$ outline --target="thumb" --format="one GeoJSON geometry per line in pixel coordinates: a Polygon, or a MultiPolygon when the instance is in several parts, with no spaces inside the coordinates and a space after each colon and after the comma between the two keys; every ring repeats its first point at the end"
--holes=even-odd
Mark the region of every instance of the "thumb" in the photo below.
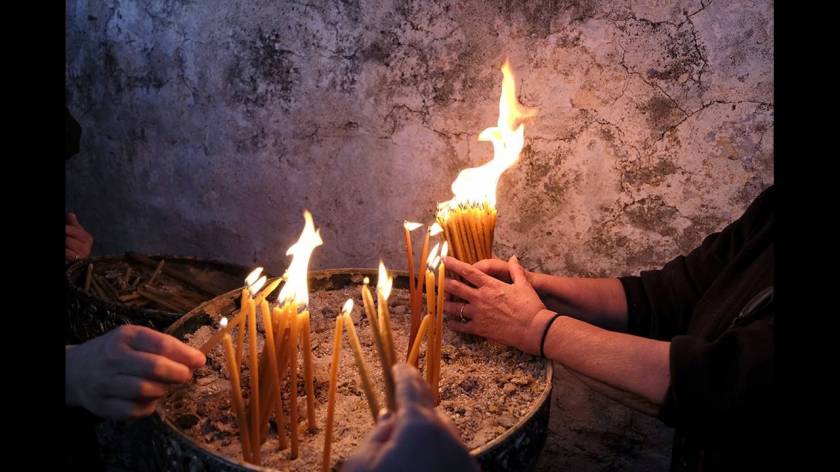
{"type": "Polygon", "coordinates": [[[67,219],[68,224],[73,225],[79,225],[79,223],[76,214],[72,212],[68,214],[67,219]]]}
{"type": "Polygon", "coordinates": [[[514,254],[509,260],[509,270],[513,284],[517,284],[516,285],[524,283],[529,284],[524,268],[520,265],[517,257],[514,254]]]}

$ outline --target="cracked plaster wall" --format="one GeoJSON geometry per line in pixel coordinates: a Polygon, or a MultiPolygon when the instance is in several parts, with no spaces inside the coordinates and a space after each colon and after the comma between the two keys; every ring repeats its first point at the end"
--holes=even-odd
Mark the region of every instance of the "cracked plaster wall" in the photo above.
{"type": "MultiPolygon", "coordinates": [[[[773,4],[769,1],[430,1],[332,1],[322,2],[137,0],[100,2],[71,0],[66,3],[66,86],[68,106],[84,128],[80,154],[67,163],[67,204],[96,237],[96,255],[131,250],[203,256],[281,272],[288,259],[283,254],[301,230],[303,208],[310,209],[326,243],[313,256],[312,267],[374,266],[381,256],[389,267],[402,268],[401,220],[431,221],[436,202],[450,198],[449,186],[461,168],[481,164],[491,157],[491,145],[476,141],[477,133],[496,122],[502,60],[510,58],[523,104],[539,108],[540,114],[526,125],[526,144],[519,163],[502,177],[499,187],[499,222],[495,247],[501,257],[517,253],[528,268],[558,274],[596,276],[627,274],[658,266],[697,245],[704,236],[736,218],[773,177],[773,4]]],[[[593,393],[559,369],[550,437],[540,468],[567,467],[580,471],[667,468],[671,430],[593,393]]]]}

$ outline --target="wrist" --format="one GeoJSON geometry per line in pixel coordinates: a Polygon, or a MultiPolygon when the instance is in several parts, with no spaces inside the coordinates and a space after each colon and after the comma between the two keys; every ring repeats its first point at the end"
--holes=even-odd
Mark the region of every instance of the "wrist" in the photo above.
{"type": "Polygon", "coordinates": [[[540,355],[544,332],[547,324],[557,313],[546,308],[539,311],[532,319],[528,331],[524,348],[521,350],[533,355],[540,355]]]}

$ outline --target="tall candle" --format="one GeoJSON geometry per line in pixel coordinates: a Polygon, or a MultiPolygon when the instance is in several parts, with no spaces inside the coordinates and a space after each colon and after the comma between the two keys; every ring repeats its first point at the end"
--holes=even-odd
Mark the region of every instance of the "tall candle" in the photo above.
{"type": "Polygon", "coordinates": [[[297,360],[298,326],[297,307],[296,303],[290,303],[291,311],[289,318],[290,336],[288,345],[289,353],[289,375],[290,397],[289,417],[290,421],[289,427],[291,440],[290,459],[295,459],[298,455],[298,423],[297,400],[297,381],[298,377],[297,360]]]}
{"type": "Polygon", "coordinates": [[[251,428],[250,435],[252,443],[252,451],[255,465],[261,463],[259,442],[260,436],[259,381],[257,340],[256,315],[256,311],[253,303],[249,301],[248,308],[248,313],[249,355],[250,394],[249,405],[251,416],[251,428]]]}
{"type": "Polygon", "coordinates": [[[427,338],[427,342],[426,380],[431,388],[433,382],[432,374],[433,366],[433,357],[435,341],[435,325],[434,318],[436,314],[435,305],[435,283],[433,271],[427,268],[425,272],[426,288],[426,308],[427,316],[430,316],[432,320],[429,334],[427,338]]]}
{"type": "MultiPolygon", "coordinates": [[[[251,461],[251,453],[248,422],[245,412],[244,403],[241,392],[241,388],[238,364],[236,360],[232,339],[226,331],[222,340],[227,361],[231,387],[231,400],[232,406],[237,417],[239,427],[240,439],[244,460],[251,461]]],[[[227,319],[222,317],[221,324],[224,330],[227,326],[227,319]]]]}
{"type": "Polygon", "coordinates": [[[342,327],[345,317],[340,313],[336,320],[336,325],[334,335],[333,349],[330,370],[327,413],[324,437],[324,445],[321,471],[326,472],[329,470],[332,435],[335,407],[335,400],[337,385],[337,377],[341,351],[342,343],[342,327]]]}
{"type": "Polygon", "coordinates": [[[390,366],[379,329],[379,323],[374,310],[373,299],[368,284],[370,280],[366,277],[361,289],[365,309],[371,329],[372,334],[383,371],[383,378],[385,382],[386,407],[391,411],[396,411],[395,394],[394,382],[391,371],[390,366]]]}
{"type": "Polygon", "coordinates": [[[404,221],[403,225],[404,233],[404,238],[406,249],[407,265],[409,277],[410,305],[411,314],[410,323],[410,330],[409,347],[412,343],[418,327],[421,314],[419,306],[416,302],[418,296],[417,289],[418,282],[415,278],[414,261],[414,257],[410,232],[421,226],[421,224],[412,222],[404,221]]]}
{"type": "Polygon", "coordinates": [[[389,369],[396,361],[395,351],[390,320],[390,312],[388,304],[388,299],[391,291],[393,280],[388,275],[383,262],[380,261],[378,282],[377,285],[377,312],[379,323],[380,333],[382,336],[385,352],[388,357],[388,363],[389,369]]]}
{"type": "Polygon", "coordinates": [[[343,311],[345,318],[344,325],[347,329],[348,335],[353,352],[357,368],[358,369],[362,384],[373,419],[376,421],[379,410],[379,406],[377,398],[371,384],[366,363],[362,354],[362,348],[352,319],[350,315],[353,305],[353,299],[348,299],[344,306],[343,311]]]}
{"type": "MultiPolygon", "coordinates": [[[[285,310],[275,307],[274,310],[275,316],[278,317],[278,322],[276,334],[276,356],[279,369],[278,384],[282,388],[282,380],[285,376],[288,369],[288,349],[285,347],[289,340],[286,333],[288,326],[288,317],[285,310]],[[286,344],[283,344],[284,338],[286,344]]],[[[276,415],[279,449],[285,449],[288,445],[287,435],[285,430],[287,417],[284,414],[282,408],[283,402],[280,388],[278,388],[278,406],[279,410],[276,415]]]]}
{"type": "Polygon", "coordinates": [[[315,431],[316,425],[314,399],[313,367],[311,342],[310,335],[310,314],[308,310],[305,310],[300,314],[299,329],[301,336],[304,365],[304,376],[306,396],[307,414],[307,423],[310,431],[315,431]]]}
{"type": "Polygon", "coordinates": [[[251,301],[250,292],[248,287],[244,287],[241,293],[240,313],[244,314],[244,316],[239,317],[238,332],[236,343],[236,358],[239,366],[242,364],[243,353],[244,349],[244,339],[246,331],[247,318],[249,310],[248,307],[251,301]]]}
{"type": "MultiPolygon", "coordinates": [[[[272,379],[272,388],[270,389],[269,398],[266,399],[266,404],[270,406],[273,398],[278,416],[282,414],[282,396],[280,390],[280,378],[276,355],[276,350],[275,337],[273,327],[273,321],[267,300],[263,299],[260,304],[262,313],[265,332],[265,341],[264,356],[268,358],[269,369],[272,379]]],[[[261,434],[262,432],[262,425],[266,424],[268,418],[263,419],[261,415],[261,434]]]]}
{"type": "MultiPolygon", "coordinates": [[[[428,329],[432,317],[428,315],[424,316],[419,328],[417,335],[411,348],[407,363],[417,368],[418,366],[418,360],[420,347],[423,337],[428,329]]],[[[426,368],[428,369],[429,358],[427,353],[426,368]]]]}
{"type": "Polygon", "coordinates": [[[441,362],[443,330],[443,311],[444,289],[445,265],[443,261],[447,255],[448,251],[448,244],[444,242],[441,249],[441,258],[438,266],[437,287],[437,299],[435,319],[435,332],[434,371],[432,391],[436,405],[440,402],[440,394],[439,389],[441,362]]]}

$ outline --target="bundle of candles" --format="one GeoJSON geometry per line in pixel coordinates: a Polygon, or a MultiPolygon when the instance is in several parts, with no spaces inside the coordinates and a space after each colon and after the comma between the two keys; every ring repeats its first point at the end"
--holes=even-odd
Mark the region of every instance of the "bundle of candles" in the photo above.
{"type": "Polygon", "coordinates": [[[479,134],[479,141],[489,141],[493,144],[494,158],[480,167],[464,169],[459,174],[451,186],[454,197],[450,200],[439,204],[435,220],[443,230],[445,239],[449,242],[454,257],[469,264],[491,257],[496,223],[496,187],[501,174],[517,161],[524,144],[524,124],[520,122],[535,115],[537,111],[523,106],[517,102],[515,82],[508,61],[502,65],[503,78],[497,126],[488,128],[479,134]]]}
{"type": "Polygon", "coordinates": [[[219,331],[201,347],[201,352],[207,353],[220,342],[224,340],[227,365],[231,380],[231,402],[237,417],[244,460],[259,465],[261,461],[260,449],[267,439],[269,428],[269,420],[273,411],[277,430],[278,449],[289,447],[289,458],[297,457],[299,448],[297,406],[299,348],[302,353],[307,412],[307,427],[311,430],[316,429],[312,354],[308,305],[307,269],[312,250],[323,243],[308,211],[304,213],[305,225],[300,238],[286,253],[294,257],[285,275],[274,280],[260,291],[267,281],[265,276],[260,277],[263,268],[258,268],[245,279],[246,285],[242,291],[240,311],[230,323],[226,318],[221,321],[219,331]],[[249,397],[247,406],[243,401],[239,371],[242,361],[246,333],[248,338],[249,397]],[[264,333],[263,351],[258,353],[257,306],[260,310],[264,333]],[[282,389],[284,379],[289,390],[288,419],[285,415],[282,389]],[[273,308],[266,298],[285,280],[273,308]],[[234,350],[230,333],[235,327],[239,330],[234,350]]]}
{"type": "MultiPolygon", "coordinates": [[[[307,416],[306,423],[311,432],[316,429],[312,355],[306,274],[312,250],[323,243],[315,229],[311,215],[306,211],[304,232],[287,253],[294,257],[285,275],[268,283],[260,268],[255,269],[245,280],[239,312],[230,320],[223,318],[218,331],[199,349],[207,355],[219,342],[223,344],[231,385],[231,405],[237,418],[243,459],[257,465],[261,464],[261,447],[268,440],[269,422],[273,411],[277,432],[277,445],[281,451],[289,446],[289,459],[297,458],[299,450],[297,406],[299,348],[302,354],[307,416]],[[246,404],[240,372],[246,335],[248,339],[247,367],[249,372],[248,396],[246,404]],[[264,333],[263,351],[258,353],[257,307],[260,311],[264,333]],[[273,308],[267,298],[285,280],[273,308]],[[284,405],[283,382],[289,391],[288,406],[284,405]],[[231,333],[238,328],[235,348],[231,333]]],[[[445,267],[442,261],[447,255],[447,244],[435,245],[429,256],[424,280],[427,288],[427,314],[423,319],[417,336],[409,346],[409,362],[417,367],[420,348],[424,335],[428,331],[426,347],[426,377],[439,402],[440,361],[442,330],[443,282],[445,267]]],[[[394,385],[391,369],[397,360],[393,338],[388,300],[393,286],[393,280],[380,260],[375,302],[367,276],[360,290],[385,385],[385,407],[392,411],[396,409],[394,385]]],[[[330,371],[323,463],[324,471],[329,468],[339,359],[343,334],[346,329],[372,418],[376,422],[380,409],[380,401],[374,389],[356,329],[350,316],[354,301],[348,299],[337,318],[330,371]]]]}

